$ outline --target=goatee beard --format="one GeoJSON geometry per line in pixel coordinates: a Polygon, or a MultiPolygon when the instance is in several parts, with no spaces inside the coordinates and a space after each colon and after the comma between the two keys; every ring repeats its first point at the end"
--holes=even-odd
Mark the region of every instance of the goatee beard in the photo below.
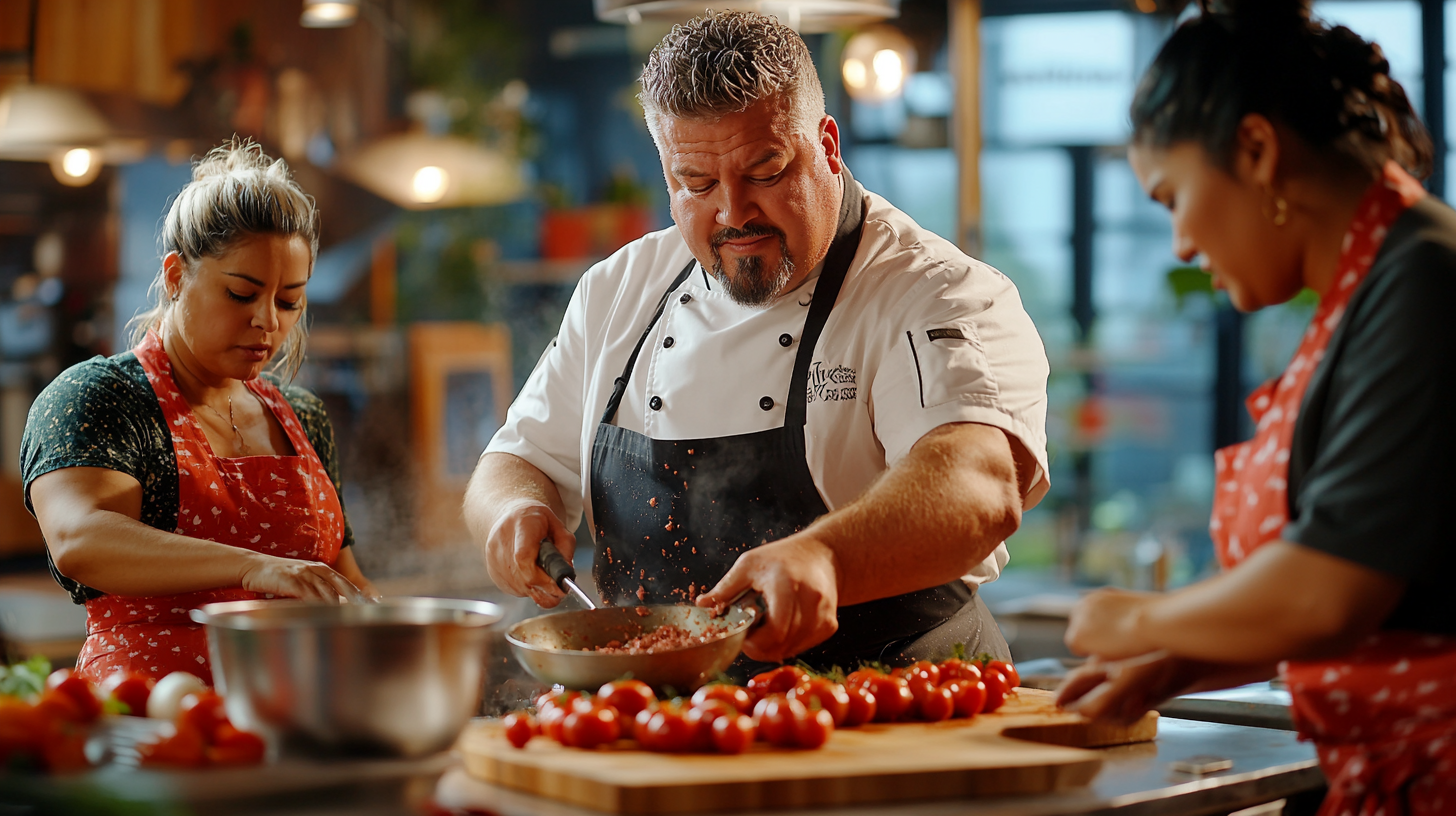
{"type": "Polygon", "coordinates": [[[713,236],[711,250],[714,260],[712,272],[732,300],[743,306],[758,307],[766,305],[779,295],[793,276],[795,268],[788,251],[786,237],[781,231],[770,227],[749,226],[743,229],[726,229],[713,236]],[[780,261],[773,268],[767,269],[761,256],[749,255],[737,259],[735,274],[730,277],[725,270],[720,248],[726,241],[757,236],[775,236],[779,239],[780,261]]]}

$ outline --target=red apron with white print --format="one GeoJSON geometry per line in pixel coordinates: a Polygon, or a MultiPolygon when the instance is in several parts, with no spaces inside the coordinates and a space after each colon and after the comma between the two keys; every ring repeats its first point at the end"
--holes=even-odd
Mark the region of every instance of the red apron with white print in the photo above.
{"type": "MultiPolygon", "coordinates": [[[[1341,658],[1322,661],[1287,661],[1279,667],[1292,695],[1292,717],[1302,737],[1313,741],[1330,788],[1320,816],[1394,816],[1456,813],[1456,638],[1401,631],[1384,631],[1370,636],[1341,658]]],[[[1363,197],[1344,242],[1332,288],[1322,299],[1294,357],[1282,376],[1255,390],[1247,402],[1257,430],[1252,440],[1216,452],[1216,493],[1210,530],[1221,565],[1231,569],[1265,544],[1279,539],[1288,520],[1287,467],[1296,421],[1306,389],[1351,298],[1367,274],[1392,222],[1425,193],[1417,181],[1391,162],[1383,176],[1363,197]]]]}
{"type": "MultiPolygon", "coordinates": [[[[279,421],[297,455],[217,458],[191,408],[176,387],[170,362],[158,336],[150,332],[135,352],[156,395],[172,437],[179,482],[179,509],[176,533],[269,554],[335,565],[344,535],[344,516],[334,486],[292,409],[276,387],[259,377],[245,383],[279,421]]],[[[140,597],[109,595],[86,602],[88,635],[77,661],[77,671],[97,683],[119,668],[159,678],[173,671],[187,671],[212,683],[204,629],[190,620],[188,611],[211,602],[258,599],[261,595],[238,588],[219,588],[168,596],[140,597]]]]}

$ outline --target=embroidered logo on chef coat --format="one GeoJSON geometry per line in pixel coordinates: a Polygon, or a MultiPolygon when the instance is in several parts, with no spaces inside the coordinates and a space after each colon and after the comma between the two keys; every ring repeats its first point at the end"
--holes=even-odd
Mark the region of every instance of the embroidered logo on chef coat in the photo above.
{"type": "Polygon", "coordinates": [[[857,398],[857,371],[842,365],[829,368],[819,361],[813,361],[808,374],[807,393],[807,402],[824,401],[851,401],[857,398]]]}

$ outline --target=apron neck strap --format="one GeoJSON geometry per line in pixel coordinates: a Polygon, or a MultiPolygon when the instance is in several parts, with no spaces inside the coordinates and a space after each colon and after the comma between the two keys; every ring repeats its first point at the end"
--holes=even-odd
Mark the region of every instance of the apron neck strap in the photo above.
{"type": "Polygon", "coordinates": [[[785,427],[803,427],[806,422],[808,376],[818,341],[837,299],[846,275],[860,244],[865,217],[863,189],[845,167],[842,171],[843,185],[839,227],[835,238],[828,250],[800,340],[786,405],[785,427]]]}
{"type": "Polygon", "coordinates": [[[619,407],[638,357],[650,334],[663,313],[666,303],[673,292],[689,277],[697,263],[696,258],[691,258],[663,294],[650,321],[633,350],[621,374],[614,382],[614,387],[601,419],[600,424],[614,424],[619,407]]]}
{"type": "MultiPolygon", "coordinates": [[[[806,419],[807,389],[808,375],[817,342],[832,310],[859,245],[863,230],[864,216],[863,189],[845,167],[842,171],[843,191],[838,230],[826,256],[806,321],[795,362],[786,408],[785,427],[803,427],[806,419]]],[[[601,424],[614,424],[618,410],[641,350],[662,314],[671,294],[685,282],[697,264],[696,259],[690,259],[662,296],[652,317],[633,350],[621,374],[614,382],[614,387],[600,420],[601,424]]]]}

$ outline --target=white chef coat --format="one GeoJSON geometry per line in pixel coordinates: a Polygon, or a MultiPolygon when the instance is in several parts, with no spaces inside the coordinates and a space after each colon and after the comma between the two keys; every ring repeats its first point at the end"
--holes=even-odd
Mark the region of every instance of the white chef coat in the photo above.
{"type": "MultiPolygon", "coordinates": [[[[920,226],[880,196],[866,192],[864,232],[839,297],[815,349],[810,373],[805,434],[808,467],[830,511],[853,501],[928,432],[950,422],[973,422],[998,427],[1018,440],[1038,464],[1023,506],[1032,508],[1048,490],[1045,426],[1048,364],[1041,340],[1010,279],[920,226]]],[[[671,296],[641,351],[617,415],[617,425],[656,439],[723,437],[781,427],[795,357],[817,276],[764,307],[738,306],[700,265],[671,296]]],[[[640,238],[589,269],[577,286],[557,336],[544,353],[486,451],[516,454],[545,473],[559,488],[571,529],[590,512],[590,458],[599,420],[617,378],[666,290],[692,256],[675,226],[640,238]]],[[[964,579],[972,585],[995,579],[1008,557],[1003,543],[964,579]]]]}

